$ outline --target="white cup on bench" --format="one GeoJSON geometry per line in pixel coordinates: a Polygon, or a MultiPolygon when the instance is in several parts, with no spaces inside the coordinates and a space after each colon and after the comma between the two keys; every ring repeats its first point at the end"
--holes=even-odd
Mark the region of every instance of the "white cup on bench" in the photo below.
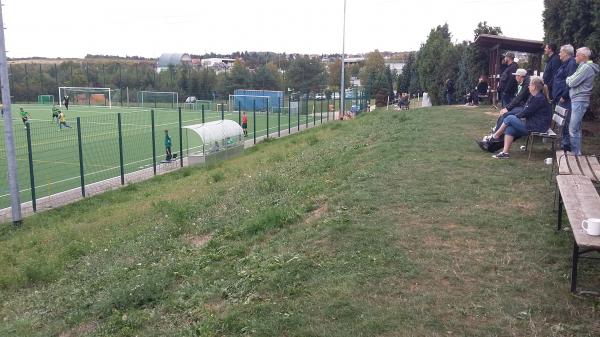
{"type": "Polygon", "coordinates": [[[589,219],[583,220],[581,226],[584,231],[589,235],[596,236],[600,235],[600,219],[596,218],[591,218],[589,219]]]}

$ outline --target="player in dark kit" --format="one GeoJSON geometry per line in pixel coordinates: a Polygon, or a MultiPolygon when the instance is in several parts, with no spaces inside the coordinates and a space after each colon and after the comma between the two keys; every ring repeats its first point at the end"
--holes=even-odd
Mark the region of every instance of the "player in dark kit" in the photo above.
{"type": "Polygon", "coordinates": [[[65,105],[65,109],[68,110],[69,102],[69,96],[67,95],[65,95],[63,99],[64,105],[65,105]]]}

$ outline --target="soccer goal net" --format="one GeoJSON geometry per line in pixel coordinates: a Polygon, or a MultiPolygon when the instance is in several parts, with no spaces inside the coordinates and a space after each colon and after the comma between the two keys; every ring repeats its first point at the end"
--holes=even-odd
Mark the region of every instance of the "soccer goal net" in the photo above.
{"type": "Polygon", "coordinates": [[[197,100],[193,102],[187,102],[183,103],[183,108],[189,110],[197,110],[199,111],[203,109],[207,112],[212,110],[212,101],[204,100],[197,100]]]}
{"type": "Polygon", "coordinates": [[[79,87],[59,87],[59,105],[62,106],[66,102],[65,98],[67,98],[70,105],[83,105],[112,108],[112,102],[114,91],[109,88],[79,87]]]}
{"type": "Polygon", "coordinates": [[[177,109],[179,106],[179,98],[177,92],[168,92],[146,91],[139,91],[137,97],[139,107],[154,108],[166,108],[177,109]]]}
{"type": "Polygon", "coordinates": [[[240,110],[251,111],[255,110],[258,112],[275,112],[280,110],[279,107],[284,105],[283,98],[283,92],[280,91],[245,89],[236,89],[233,95],[229,95],[229,107],[232,112],[240,110]]]}
{"type": "Polygon", "coordinates": [[[241,95],[229,95],[229,100],[228,107],[230,108],[230,112],[234,112],[239,110],[244,111],[250,111],[263,112],[272,111],[273,107],[271,103],[271,96],[241,95]]]}
{"type": "Polygon", "coordinates": [[[37,100],[39,105],[40,104],[55,104],[54,95],[38,95],[37,100]]]}

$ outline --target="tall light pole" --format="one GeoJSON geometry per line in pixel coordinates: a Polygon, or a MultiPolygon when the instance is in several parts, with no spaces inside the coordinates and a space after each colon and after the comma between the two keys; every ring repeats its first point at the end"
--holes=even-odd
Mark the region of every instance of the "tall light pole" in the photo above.
{"type": "Polygon", "coordinates": [[[5,43],[4,29],[2,9],[2,4],[0,0],[0,86],[4,113],[3,111],[4,126],[5,144],[7,160],[8,176],[8,181],[11,198],[11,204],[12,220],[14,224],[19,224],[22,220],[17,171],[17,165],[14,140],[11,107],[10,89],[7,65],[5,43]]]}
{"type": "MultiPolygon", "coordinates": [[[[341,75],[340,96],[341,100],[340,109],[340,118],[345,111],[345,55],[345,34],[346,12],[346,0],[344,0],[343,21],[343,43],[342,47],[341,70],[341,75]]],[[[334,120],[335,118],[335,111],[334,113],[334,120]]]]}

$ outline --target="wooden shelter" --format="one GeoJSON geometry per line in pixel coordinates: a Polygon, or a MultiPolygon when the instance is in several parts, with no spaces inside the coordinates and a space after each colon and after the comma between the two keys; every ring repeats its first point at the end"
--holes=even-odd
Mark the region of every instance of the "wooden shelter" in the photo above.
{"type": "Polygon", "coordinates": [[[494,106],[497,98],[496,92],[500,76],[500,68],[503,52],[523,52],[532,54],[530,66],[528,70],[542,72],[541,60],[544,50],[544,41],[539,41],[505,37],[505,36],[482,34],[475,39],[474,44],[485,49],[489,50],[489,85],[494,106]]]}

